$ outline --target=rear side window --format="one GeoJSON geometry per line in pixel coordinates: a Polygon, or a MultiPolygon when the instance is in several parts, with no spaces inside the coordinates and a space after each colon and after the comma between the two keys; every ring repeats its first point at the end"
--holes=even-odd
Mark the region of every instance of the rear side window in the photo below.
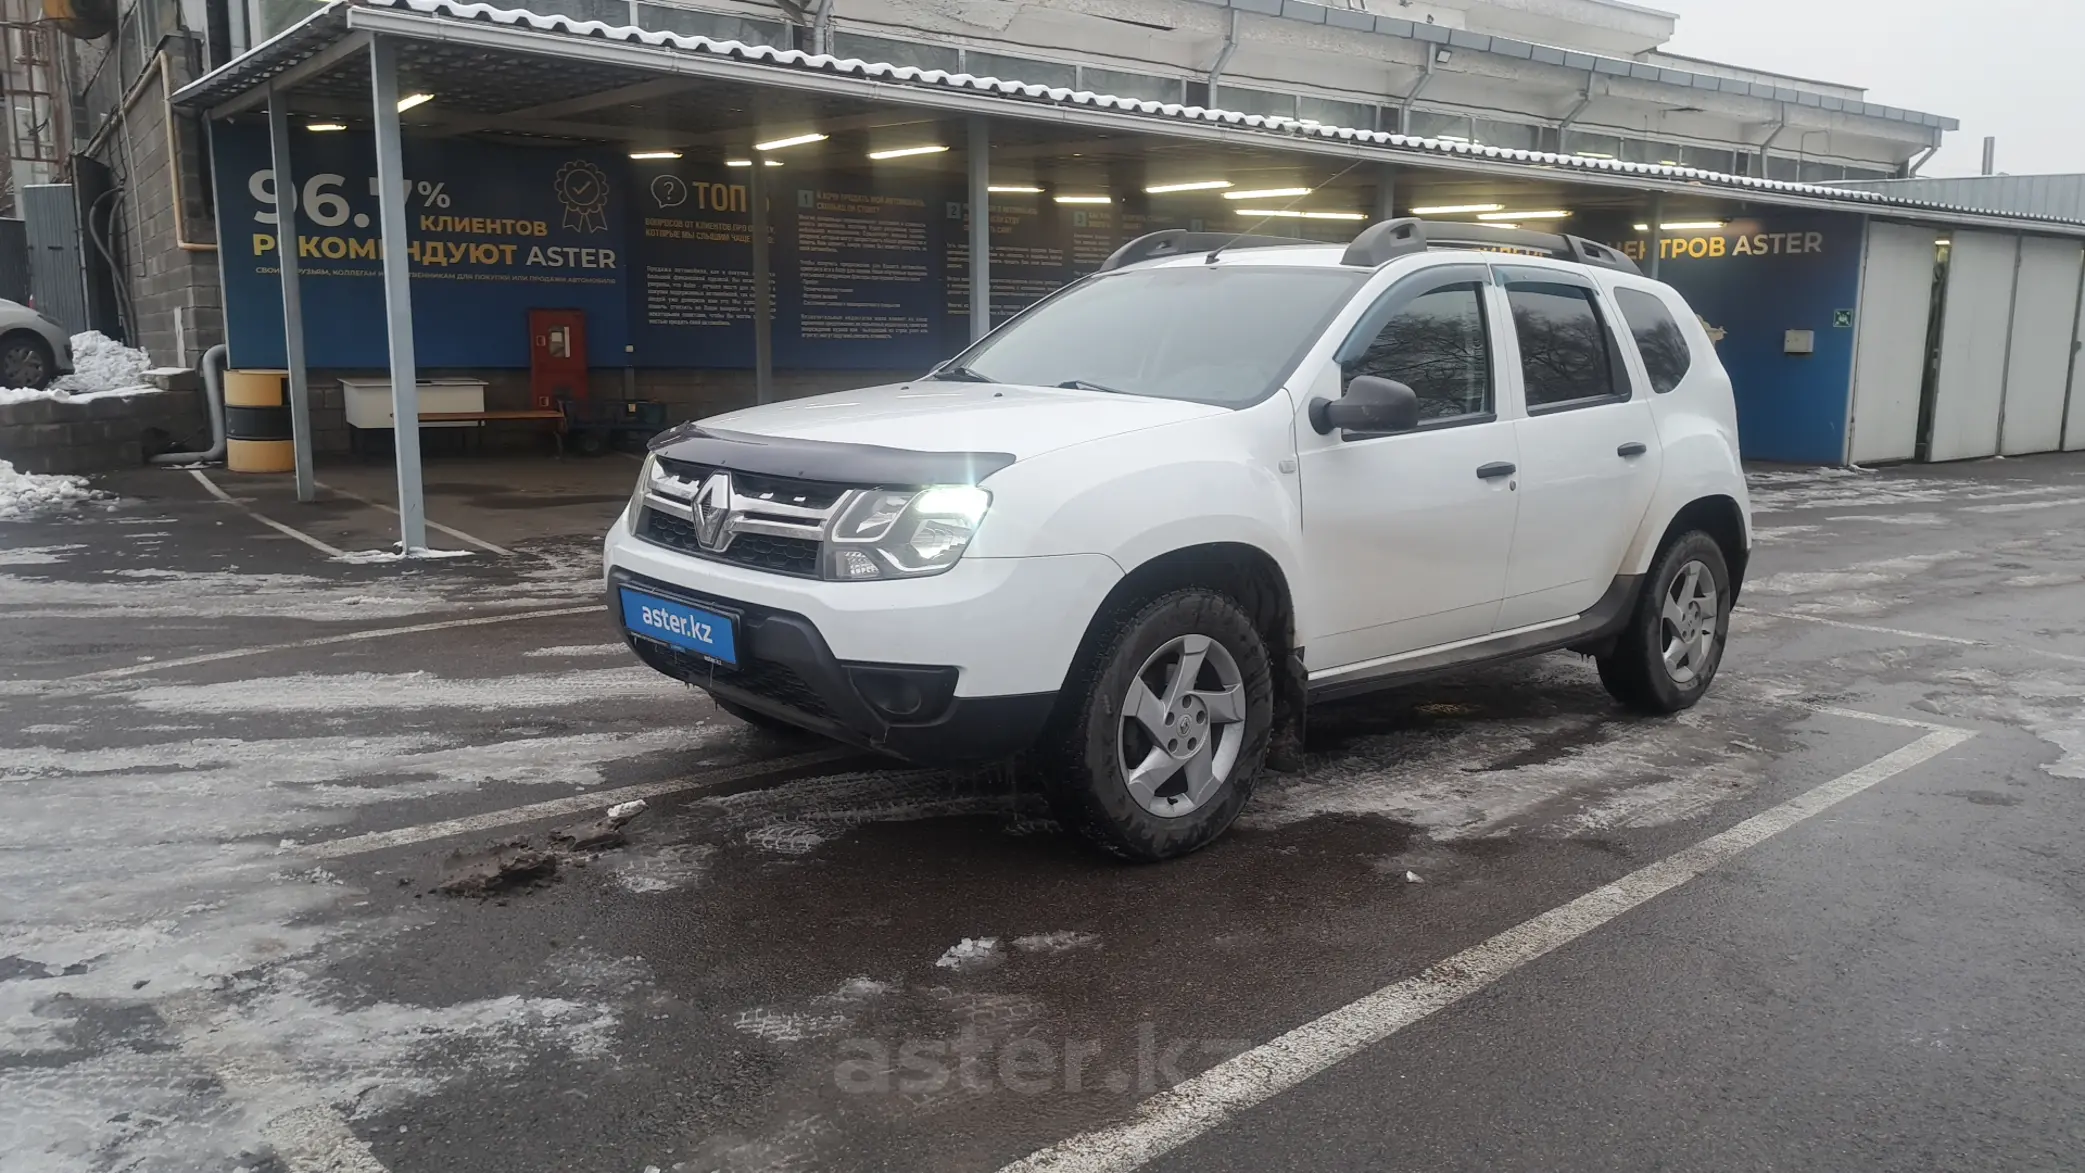
{"type": "Polygon", "coordinates": [[[1620,289],[1615,291],[1617,302],[1634,338],[1645,365],[1654,391],[1658,393],[1671,392],[1682,380],[1691,366],[1691,352],[1686,337],[1662,300],[1641,290],[1620,289]]]}
{"type": "Polygon", "coordinates": [[[1629,397],[1611,337],[1601,321],[1591,290],[1574,285],[1536,281],[1511,282],[1506,288],[1521,352],[1528,411],[1533,412],[1570,406],[1587,406],[1629,397]]]}

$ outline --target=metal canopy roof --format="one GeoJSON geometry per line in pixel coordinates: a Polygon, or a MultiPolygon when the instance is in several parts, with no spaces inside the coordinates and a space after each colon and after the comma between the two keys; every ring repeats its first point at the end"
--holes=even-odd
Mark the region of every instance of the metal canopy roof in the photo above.
{"type": "Polygon", "coordinates": [[[1956,119],[1776,84],[1771,80],[1754,81],[1540,44],[1301,0],[1200,0],[1205,3],[1306,23],[1418,41],[1452,49],[1486,53],[1602,75],[1754,98],[1905,123],[1949,131],[1960,129],[1956,119]]]}
{"type": "Polygon", "coordinates": [[[1776,181],[1682,168],[1479,146],[899,66],[443,0],[335,0],[292,28],[178,91],[175,102],[225,118],[262,105],[271,89],[284,90],[299,109],[352,117],[369,109],[367,39],[380,34],[398,42],[401,83],[438,90],[440,97],[432,127],[435,132],[743,148],[761,131],[814,127],[870,133],[890,126],[982,115],[994,118],[994,164],[1029,157],[1059,172],[1104,168],[1131,158],[1163,168],[1167,157],[1229,160],[1271,171],[1316,162],[1397,164],[1400,192],[1414,182],[1431,197],[1506,180],[1518,198],[1531,198],[1532,187],[1619,207],[1653,192],[1710,200],[1901,216],[1952,224],[2085,236],[2085,222],[1955,207],[1847,188],[1776,181]]]}

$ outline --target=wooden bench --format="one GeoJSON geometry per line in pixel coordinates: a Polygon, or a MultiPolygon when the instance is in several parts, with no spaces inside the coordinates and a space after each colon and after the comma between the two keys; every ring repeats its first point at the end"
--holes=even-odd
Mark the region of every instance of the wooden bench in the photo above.
{"type": "Polygon", "coordinates": [[[564,437],[566,418],[561,409],[524,409],[457,412],[422,412],[418,417],[420,424],[471,423],[481,425],[492,422],[537,421],[555,424],[551,431],[557,447],[557,455],[561,458],[564,453],[564,437]]]}

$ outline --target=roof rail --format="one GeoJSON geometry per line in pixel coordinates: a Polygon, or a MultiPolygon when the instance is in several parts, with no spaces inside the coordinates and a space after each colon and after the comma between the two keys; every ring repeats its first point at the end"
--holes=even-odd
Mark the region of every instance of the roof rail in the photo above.
{"type": "Polygon", "coordinates": [[[1470,248],[1514,252],[1551,257],[1640,275],[1639,267],[1618,249],[1584,238],[1495,225],[1434,221],[1407,218],[1380,222],[1363,230],[1350,244],[1342,258],[1343,264],[1374,268],[1395,259],[1437,248],[1470,248]]]}
{"type": "Polygon", "coordinates": [[[1294,237],[1225,234],[1221,232],[1198,232],[1180,229],[1169,229],[1150,233],[1134,239],[1120,247],[1100,267],[1100,271],[1109,271],[1146,260],[1239,248],[1306,245],[1325,243],[1294,237]]]}

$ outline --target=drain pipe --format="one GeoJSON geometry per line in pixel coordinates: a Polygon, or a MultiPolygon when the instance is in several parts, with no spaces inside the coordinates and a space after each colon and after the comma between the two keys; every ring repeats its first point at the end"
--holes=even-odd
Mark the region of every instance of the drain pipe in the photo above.
{"type": "Polygon", "coordinates": [[[220,343],[208,349],[202,359],[201,367],[208,404],[207,409],[211,428],[212,446],[203,452],[174,452],[159,454],[148,459],[150,464],[161,465],[216,461],[224,457],[228,445],[224,415],[223,373],[228,364],[228,345],[220,343]]]}
{"type": "Polygon", "coordinates": [[[1229,11],[1228,29],[1220,52],[1210,71],[1208,79],[1208,103],[1210,108],[1221,109],[1218,93],[1222,76],[1237,47],[1239,17],[1237,8],[1233,7],[1229,11]]]}

